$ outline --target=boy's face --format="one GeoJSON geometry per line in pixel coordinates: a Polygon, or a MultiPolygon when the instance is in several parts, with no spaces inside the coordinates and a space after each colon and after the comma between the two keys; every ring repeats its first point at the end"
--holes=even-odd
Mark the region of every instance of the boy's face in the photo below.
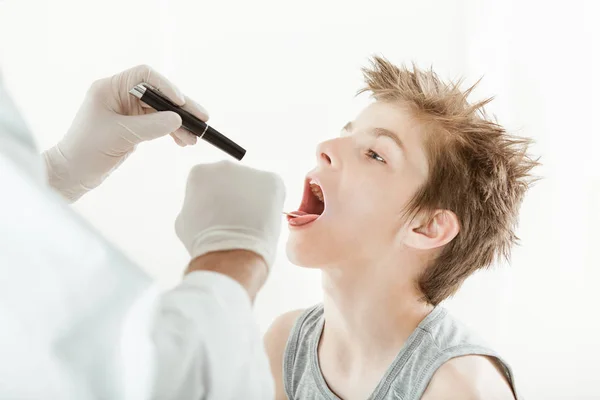
{"type": "Polygon", "coordinates": [[[385,256],[402,244],[406,231],[400,216],[403,208],[426,181],[428,173],[428,165],[421,132],[417,123],[406,108],[397,103],[375,102],[366,108],[349,124],[344,128],[340,137],[322,143],[316,148],[317,165],[307,176],[300,213],[321,214],[318,218],[307,216],[297,219],[298,225],[293,225],[293,219],[288,218],[290,231],[287,249],[289,260],[297,265],[309,267],[328,267],[346,263],[369,262],[385,256]],[[319,188],[312,188],[318,193],[314,195],[309,184],[311,179],[317,182],[322,191],[323,203],[319,201],[319,188]]]}

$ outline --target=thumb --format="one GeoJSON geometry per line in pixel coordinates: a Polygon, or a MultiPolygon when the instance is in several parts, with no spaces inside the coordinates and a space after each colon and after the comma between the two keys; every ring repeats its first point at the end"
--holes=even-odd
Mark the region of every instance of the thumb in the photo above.
{"type": "Polygon", "coordinates": [[[158,138],[164,136],[173,132],[180,128],[182,124],[182,120],[180,116],[174,112],[168,111],[156,112],[144,115],[132,116],[126,117],[125,123],[132,134],[133,134],[137,137],[138,141],[146,141],[158,138]]]}

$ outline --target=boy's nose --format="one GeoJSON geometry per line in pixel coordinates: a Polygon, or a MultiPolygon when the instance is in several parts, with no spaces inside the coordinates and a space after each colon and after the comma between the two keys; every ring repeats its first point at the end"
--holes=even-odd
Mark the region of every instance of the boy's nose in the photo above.
{"type": "Polygon", "coordinates": [[[317,159],[317,164],[320,166],[327,166],[338,167],[338,159],[336,155],[335,145],[334,144],[334,140],[331,140],[320,143],[317,147],[316,153],[317,159]]]}

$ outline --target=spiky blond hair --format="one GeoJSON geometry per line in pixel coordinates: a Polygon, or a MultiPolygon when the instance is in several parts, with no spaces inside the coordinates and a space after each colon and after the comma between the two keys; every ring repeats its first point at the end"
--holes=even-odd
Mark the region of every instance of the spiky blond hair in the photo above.
{"type": "Polygon", "coordinates": [[[400,102],[407,105],[427,133],[425,143],[430,172],[427,182],[421,187],[407,207],[406,212],[410,215],[442,209],[452,210],[460,221],[460,232],[441,252],[434,262],[424,270],[417,283],[427,302],[436,305],[455,293],[468,276],[502,258],[509,260],[511,248],[519,240],[515,234],[519,209],[526,191],[535,180],[529,173],[539,163],[527,154],[531,140],[509,135],[504,129],[485,114],[484,107],[491,99],[469,104],[466,99],[478,83],[462,92],[460,88],[462,81],[445,83],[432,70],[422,70],[413,64],[411,70],[404,66],[398,67],[378,55],[372,59],[370,68],[363,68],[366,85],[359,93],[370,92],[377,101],[400,102]]]}

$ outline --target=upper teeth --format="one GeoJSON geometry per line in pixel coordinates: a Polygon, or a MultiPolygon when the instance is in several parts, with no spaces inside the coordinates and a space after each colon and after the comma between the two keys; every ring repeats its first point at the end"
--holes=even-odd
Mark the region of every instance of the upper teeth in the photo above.
{"type": "Polygon", "coordinates": [[[324,201],[322,190],[318,184],[311,180],[310,185],[311,190],[316,197],[322,202],[324,201]]]}

